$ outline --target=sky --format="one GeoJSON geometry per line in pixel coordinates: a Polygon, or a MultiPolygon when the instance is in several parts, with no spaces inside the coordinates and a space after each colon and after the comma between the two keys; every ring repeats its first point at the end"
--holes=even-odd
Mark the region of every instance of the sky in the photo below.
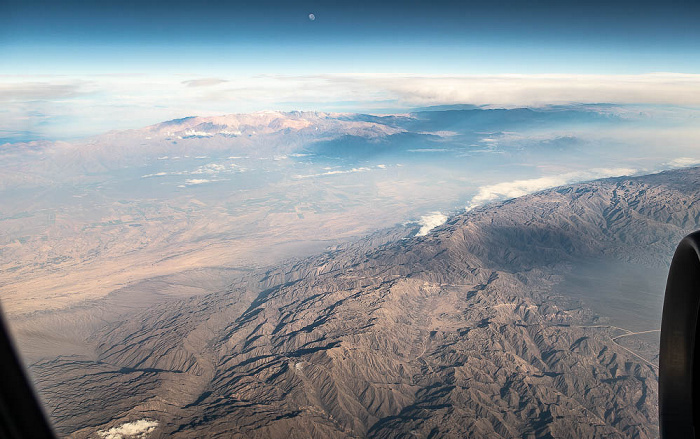
{"type": "Polygon", "coordinates": [[[189,1],[4,0],[0,5],[0,115],[0,141],[85,136],[113,128],[134,127],[172,117],[211,113],[256,111],[266,109],[313,109],[339,111],[401,111],[412,106],[457,103],[505,105],[533,105],[568,102],[660,103],[682,105],[699,105],[697,75],[700,71],[700,1],[440,1],[412,0],[377,2],[291,1],[241,2],[217,0],[189,1]]]}
{"type": "Polygon", "coordinates": [[[218,0],[190,1],[165,1],[5,0],[0,7],[0,33],[4,70],[14,73],[71,73],[180,72],[205,68],[215,72],[243,74],[258,73],[314,73],[383,72],[492,74],[497,73],[601,73],[696,72],[700,66],[700,58],[688,55],[698,52],[700,4],[696,1],[469,1],[411,0],[382,2],[366,1],[296,1],[242,2],[218,0]]]}

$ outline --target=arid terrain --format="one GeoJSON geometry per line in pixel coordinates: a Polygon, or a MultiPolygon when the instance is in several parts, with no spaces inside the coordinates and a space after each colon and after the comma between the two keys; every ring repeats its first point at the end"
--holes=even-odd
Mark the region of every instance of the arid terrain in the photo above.
{"type": "Polygon", "coordinates": [[[667,156],[681,158],[659,160],[654,146],[619,138],[619,128],[646,124],[649,115],[631,117],[627,109],[601,106],[545,109],[444,109],[389,116],[308,112],[266,112],[210,117],[186,117],[135,130],[117,131],[71,143],[41,141],[0,145],[0,297],[6,312],[15,315],[68,307],[100,298],[138,282],[200,268],[248,270],[272,266],[292,257],[306,256],[384,228],[463,210],[490,201],[521,195],[535,189],[603,177],[635,174],[693,164],[687,146],[664,146],[667,156]]]}
{"type": "Polygon", "coordinates": [[[87,335],[84,352],[46,357],[31,364],[31,372],[59,433],[83,438],[140,420],[152,437],[657,437],[656,340],[658,321],[649,310],[659,306],[665,278],[635,280],[639,271],[663,274],[678,239],[700,224],[700,169],[695,168],[632,178],[616,178],[557,188],[456,215],[424,237],[413,237],[416,227],[404,226],[387,229],[308,258],[302,258],[268,270],[231,274],[231,285],[203,285],[199,279],[211,277],[201,272],[150,285],[151,290],[198,288],[214,291],[129,309],[115,295],[106,297],[98,314],[93,306],[33,315],[16,325],[27,338],[33,324],[62,334],[87,335]],[[123,313],[121,318],[103,319],[108,312],[123,313]],[[644,293],[630,301],[632,289],[644,293]],[[592,260],[612,261],[597,266],[592,260]]]}
{"type": "MultiPolygon", "coordinates": [[[[593,106],[536,110],[441,109],[391,116],[304,112],[268,112],[175,120],[136,130],[114,132],[77,142],[36,142],[0,146],[0,300],[33,381],[60,436],[74,437],[474,437],[657,437],[656,389],[659,318],[667,268],[676,242],[698,226],[698,168],[643,175],[650,170],[692,165],[692,157],[661,158],[649,153],[650,145],[617,144],[615,149],[589,135],[595,131],[614,137],[616,128],[640,122],[618,109],[593,106]],[[633,174],[585,183],[570,183],[633,174]]],[[[687,149],[668,147],[668,154],[687,154],[687,149]]]]}

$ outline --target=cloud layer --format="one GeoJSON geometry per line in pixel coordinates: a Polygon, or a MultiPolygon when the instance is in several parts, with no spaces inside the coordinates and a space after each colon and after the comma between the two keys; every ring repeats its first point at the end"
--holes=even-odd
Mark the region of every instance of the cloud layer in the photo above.
{"type": "Polygon", "coordinates": [[[668,162],[668,166],[672,168],[677,168],[688,167],[700,164],[700,159],[696,158],[688,157],[680,157],[668,162]]]}
{"type": "Polygon", "coordinates": [[[477,195],[472,198],[465,210],[469,210],[492,201],[509,199],[518,197],[550,188],[587,180],[591,180],[601,178],[631,175],[638,171],[630,168],[598,168],[586,171],[578,172],[573,172],[556,175],[537,178],[511,181],[490,185],[480,187],[477,195]]]}
{"type": "Polygon", "coordinates": [[[437,211],[421,217],[419,223],[421,227],[415,236],[424,236],[428,234],[431,230],[445,223],[448,217],[440,212],[437,211]]]}
{"type": "Polygon", "coordinates": [[[469,104],[502,107],[535,106],[574,103],[657,104],[700,106],[700,74],[657,73],[637,75],[446,75],[378,74],[289,75],[269,75],[222,77],[196,77],[183,80],[181,75],[159,76],[138,75],[52,76],[0,76],[0,100],[4,107],[0,130],[13,131],[34,131],[51,139],[59,134],[68,137],[99,133],[110,129],[133,128],[185,116],[252,112],[262,110],[291,110],[306,109],[324,111],[371,112],[376,110],[398,112],[419,106],[451,104],[469,104]],[[45,115],[40,124],[31,122],[31,114],[45,115]]]}
{"type": "Polygon", "coordinates": [[[226,80],[218,78],[204,78],[200,79],[185,80],[181,83],[189,87],[206,87],[218,85],[227,82],[226,80]]]}
{"type": "Polygon", "coordinates": [[[700,105],[700,75],[690,74],[657,73],[637,75],[574,75],[570,74],[546,75],[457,75],[453,76],[383,75],[363,75],[326,77],[337,84],[357,83],[382,91],[396,99],[414,105],[466,104],[506,106],[535,106],[574,103],[594,103],[700,105]]]}
{"type": "Polygon", "coordinates": [[[147,419],[142,419],[133,422],[125,423],[117,427],[113,427],[106,431],[102,430],[98,431],[99,436],[104,439],[125,439],[129,438],[140,439],[145,439],[157,426],[159,422],[147,419]]]}

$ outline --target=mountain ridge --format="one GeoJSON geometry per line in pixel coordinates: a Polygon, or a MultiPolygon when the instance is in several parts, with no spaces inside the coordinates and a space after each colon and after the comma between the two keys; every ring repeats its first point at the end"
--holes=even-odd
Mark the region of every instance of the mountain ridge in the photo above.
{"type": "Polygon", "coordinates": [[[71,434],[80,438],[118,422],[147,418],[160,421],[152,437],[461,437],[654,437],[658,435],[655,362],[615,340],[625,332],[606,316],[596,315],[557,287],[585,257],[612,257],[643,266],[661,266],[685,232],[698,226],[700,218],[699,167],[632,178],[614,178],[556,188],[456,215],[424,237],[390,236],[371,238],[240,281],[226,292],[158,305],[95,334],[98,363],[80,366],[93,372],[66,381],[64,369],[76,359],[63,358],[33,365],[33,373],[41,374],[42,394],[62,394],[78,385],[87,396],[105,391],[90,384],[94,375],[116,391],[111,411],[88,410],[89,419],[62,403],[64,417],[57,417],[63,432],[70,433],[72,425],[96,425],[71,434]]]}

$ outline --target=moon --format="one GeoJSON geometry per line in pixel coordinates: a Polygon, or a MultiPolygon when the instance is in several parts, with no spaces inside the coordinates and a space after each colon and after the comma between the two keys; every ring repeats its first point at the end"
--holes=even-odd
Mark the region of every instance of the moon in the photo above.
{"type": "Polygon", "coordinates": [[[308,16],[309,20],[314,21],[316,17],[315,16],[313,13],[310,13],[308,16]]]}

